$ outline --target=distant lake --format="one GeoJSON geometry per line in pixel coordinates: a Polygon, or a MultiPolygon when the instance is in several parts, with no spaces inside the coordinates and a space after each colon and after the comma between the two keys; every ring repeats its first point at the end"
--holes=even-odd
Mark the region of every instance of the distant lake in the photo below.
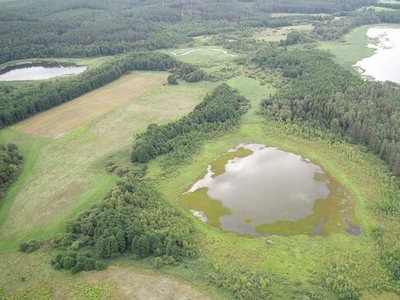
{"type": "Polygon", "coordinates": [[[370,77],[379,81],[391,81],[400,84],[400,28],[380,27],[371,27],[367,32],[367,36],[371,41],[368,47],[376,49],[374,55],[363,59],[356,63],[355,67],[360,71],[363,76],[370,77]]]}
{"type": "Polygon", "coordinates": [[[339,232],[345,232],[356,235],[360,234],[360,228],[352,224],[354,211],[351,199],[340,185],[319,166],[298,155],[262,145],[254,144],[238,146],[215,160],[209,167],[205,176],[194,184],[188,192],[183,195],[183,201],[193,214],[211,225],[226,231],[233,231],[238,233],[255,235],[264,234],[273,234],[292,235],[296,234],[319,235],[327,235],[339,232]]]}
{"type": "Polygon", "coordinates": [[[53,78],[63,76],[75,75],[81,73],[88,68],[85,66],[77,66],[70,64],[46,63],[26,63],[18,65],[7,67],[0,71],[0,81],[13,81],[36,80],[41,80],[53,78]]]}

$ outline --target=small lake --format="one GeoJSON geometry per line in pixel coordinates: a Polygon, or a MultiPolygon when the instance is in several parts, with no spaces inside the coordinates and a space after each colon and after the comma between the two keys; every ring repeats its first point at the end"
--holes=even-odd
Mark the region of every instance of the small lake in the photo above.
{"type": "Polygon", "coordinates": [[[374,55],[363,59],[356,63],[355,67],[360,71],[363,76],[369,77],[379,81],[391,81],[400,84],[400,32],[400,28],[380,27],[371,27],[367,32],[367,36],[371,42],[368,47],[376,49],[374,55]]]}
{"type": "Polygon", "coordinates": [[[243,144],[221,156],[209,165],[206,174],[189,189],[183,196],[183,201],[193,214],[212,226],[217,227],[225,231],[232,231],[241,234],[260,235],[271,234],[290,235],[301,234],[326,236],[335,233],[342,232],[357,235],[361,233],[354,216],[354,208],[350,198],[340,185],[319,166],[300,156],[277,149],[257,144],[243,144]]]}
{"type": "Polygon", "coordinates": [[[41,80],[53,78],[62,76],[66,76],[75,75],[81,73],[88,68],[85,66],[76,66],[72,64],[45,63],[44,63],[25,63],[20,65],[10,66],[0,70],[0,81],[13,81],[36,80],[41,80]]]}

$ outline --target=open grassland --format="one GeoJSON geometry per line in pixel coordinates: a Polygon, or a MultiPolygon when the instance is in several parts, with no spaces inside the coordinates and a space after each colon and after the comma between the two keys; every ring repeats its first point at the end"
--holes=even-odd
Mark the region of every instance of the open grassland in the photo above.
{"type": "MultiPolygon", "coordinates": [[[[188,84],[183,83],[176,86],[159,86],[140,96],[132,95],[130,100],[104,115],[75,129],[65,137],[55,140],[44,139],[40,137],[35,138],[47,143],[38,150],[37,156],[32,163],[32,167],[21,175],[24,181],[17,180],[14,191],[7,201],[7,210],[2,210],[1,221],[2,227],[0,233],[4,243],[0,247],[0,252],[16,249],[20,240],[32,238],[47,238],[62,230],[67,220],[71,218],[101,199],[113,185],[117,176],[105,172],[106,161],[112,161],[122,166],[129,163],[129,155],[133,134],[142,131],[151,123],[164,123],[179,117],[191,111],[194,107],[214,85],[208,83],[188,84]]],[[[0,139],[4,142],[15,142],[18,146],[21,139],[20,133],[8,129],[0,131],[0,139]]],[[[166,73],[136,73],[126,77],[131,78],[137,77],[149,79],[153,76],[157,81],[161,78],[166,78],[166,73]]],[[[110,84],[115,87],[119,81],[123,87],[126,79],[124,77],[116,83],[110,84]]],[[[31,136],[32,144],[35,139],[31,136]]],[[[131,86],[126,87],[132,91],[131,86]]],[[[28,152],[28,160],[31,159],[28,152]]]]}
{"type": "Polygon", "coordinates": [[[385,7],[371,6],[366,6],[368,7],[364,7],[357,10],[360,11],[362,11],[366,9],[371,9],[377,11],[396,11],[396,9],[389,8],[385,7]]]}
{"type": "Polygon", "coordinates": [[[213,81],[219,81],[240,75],[243,70],[234,61],[239,57],[237,54],[233,53],[226,49],[216,46],[201,46],[203,47],[187,48],[183,48],[167,50],[162,51],[162,52],[172,56],[181,61],[199,66],[207,75],[213,78],[213,81]]]}
{"type": "Polygon", "coordinates": [[[255,79],[243,75],[239,75],[241,76],[233,77],[226,82],[232,87],[236,89],[245,97],[249,100],[251,105],[249,110],[243,117],[243,123],[253,123],[262,122],[263,118],[258,113],[259,107],[261,100],[269,98],[275,93],[275,89],[269,85],[260,85],[259,81],[255,79]]]}
{"type": "Polygon", "coordinates": [[[325,42],[320,45],[319,48],[331,52],[334,56],[336,62],[346,69],[351,71],[357,74],[357,72],[353,66],[355,63],[363,58],[373,55],[374,51],[373,49],[367,47],[368,43],[368,39],[366,35],[368,30],[372,25],[365,26],[359,27],[353,30],[338,41],[332,42],[325,42]]]}
{"type": "Polygon", "coordinates": [[[17,131],[49,138],[58,138],[64,136],[69,132],[79,126],[87,123],[115,108],[129,101],[134,97],[140,96],[155,87],[160,86],[166,82],[166,74],[143,74],[141,75],[128,75],[112,83],[88,93],[80,97],[23,121],[13,126],[12,129],[17,131]]]}
{"type": "Polygon", "coordinates": [[[313,25],[309,24],[303,24],[305,25],[285,26],[277,28],[268,28],[261,31],[256,32],[253,36],[256,40],[261,40],[275,42],[279,42],[280,40],[284,40],[289,33],[294,30],[296,30],[302,32],[309,32],[313,30],[313,25]]]}
{"type": "MultiPolygon", "coordinates": [[[[372,207],[381,194],[385,176],[380,176],[388,171],[374,156],[362,152],[356,147],[339,143],[333,143],[322,140],[312,141],[296,135],[296,128],[287,128],[283,125],[269,123],[263,126],[259,124],[243,124],[238,132],[231,133],[221,139],[210,142],[193,159],[191,164],[183,166],[168,176],[161,176],[162,172],[155,161],[151,164],[150,176],[158,180],[159,187],[175,207],[185,211],[181,195],[204,173],[209,163],[229,149],[236,147],[240,143],[261,143],[299,154],[320,165],[336,179],[356,202],[356,214],[361,224],[363,233],[358,237],[338,233],[328,237],[310,237],[303,235],[289,237],[275,236],[268,237],[272,242],[271,246],[263,239],[255,239],[240,237],[233,233],[224,233],[203,223],[198,219],[191,215],[200,234],[202,253],[211,264],[208,271],[216,268],[227,269],[234,274],[240,271],[259,272],[266,271],[277,277],[270,282],[281,300],[291,298],[282,287],[283,282],[295,285],[301,282],[306,288],[311,278],[321,278],[323,270],[332,264],[342,264],[347,266],[343,272],[343,278],[352,278],[355,284],[363,290],[366,296],[370,295],[369,290],[374,290],[374,286],[383,286],[388,279],[379,262],[377,250],[368,233],[370,229],[377,222],[372,213],[372,207]]],[[[179,276],[180,271],[170,271],[179,276]]],[[[389,300],[394,295],[387,294],[389,300]]],[[[186,215],[191,216],[190,212],[186,211],[186,215]]]]}
{"type": "Polygon", "coordinates": [[[205,47],[193,48],[183,48],[175,49],[167,51],[161,51],[167,54],[171,55],[181,61],[197,65],[201,65],[203,67],[220,62],[237,58],[237,54],[231,53],[227,50],[220,47],[214,46],[203,46],[205,47]]]}
{"type": "Polygon", "coordinates": [[[131,262],[126,262],[123,267],[119,266],[113,266],[104,271],[96,272],[83,272],[77,276],[70,275],[69,273],[53,270],[49,263],[51,255],[46,249],[36,253],[27,255],[20,253],[2,255],[0,262],[0,271],[2,275],[0,281],[0,299],[27,299],[32,300],[55,299],[59,300],[66,299],[86,300],[113,299],[141,299],[145,300],[152,299],[191,299],[196,300],[209,298],[187,284],[177,279],[167,275],[159,274],[153,269],[149,269],[144,266],[136,265],[131,262]]]}

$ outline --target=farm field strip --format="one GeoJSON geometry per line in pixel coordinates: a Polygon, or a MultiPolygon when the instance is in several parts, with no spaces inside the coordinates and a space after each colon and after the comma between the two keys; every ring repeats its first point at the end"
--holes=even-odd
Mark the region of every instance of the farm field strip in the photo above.
{"type": "Polygon", "coordinates": [[[69,102],[67,102],[48,111],[39,114],[15,125],[11,128],[17,131],[49,138],[59,138],[66,135],[69,132],[80,125],[84,124],[106,113],[116,107],[125,103],[135,97],[142,95],[154,87],[162,85],[167,77],[163,74],[154,75],[150,74],[142,74],[140,75],[132,75],[126,76],[115,82],[95,90],[69,102]]]}

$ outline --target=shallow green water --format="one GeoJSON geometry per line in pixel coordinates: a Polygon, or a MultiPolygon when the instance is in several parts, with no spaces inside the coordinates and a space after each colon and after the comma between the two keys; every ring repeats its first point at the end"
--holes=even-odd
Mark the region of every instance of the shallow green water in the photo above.
{"type": "Polygon", "coordinates": [[[357,235],[361,233],[354,216],[354,209],[351,199],[336,181],[319,166],[297,155],[263,145],[251,144],[241,145],[229,151],[211,163],[205,176],[193,185],[189,191],[183,195],[183,200],[187,207],[197,216],[212,226],[218,227],[225,231],[233,231],[238,233],[255,235],[264,234],[271,234],[292,235],[296,234],[319,235],[327,235],[338,232],[345,232],[357,235]]]}

